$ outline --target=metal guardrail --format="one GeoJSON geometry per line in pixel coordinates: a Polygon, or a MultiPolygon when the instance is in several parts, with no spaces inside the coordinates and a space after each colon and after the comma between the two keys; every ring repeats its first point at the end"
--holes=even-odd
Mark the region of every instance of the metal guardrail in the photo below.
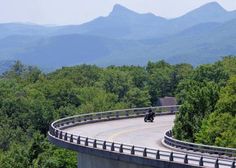
{"type": "Polygon", "coordinates": [[[229,148],[213,146],[200,144],[192,143],[184,141],[181,141],[176,139],[172,137],[172,131],[170,130],[166,132],[164,137],[164,141],[166,144],[176,148],[184,149],[188,150],[197,151],[204,153],[215,154],[220,155],[224,155],[232,157],[235,157],[236,155],[236,148],[229,148]]]}
{"type": "MultiPolygon", "coordinates": [[[[217,167],[221,166],[226,167],[235,168],[235,161],[233,160],[218,158],[214,158],[210,157],[191,154],[186,154],[178,152],[173,152],[165,151],[143,147],[124,144],[106,141],[72,134],[63,130],[66,128],[89,123],[128,118],[141,117],[145,115],[150,107],[146,108],[139,108],[119,110],[109,111],[105,112],[93,113],[86,114],[69,117],[62,119],[56,121],[51,124],[49,130],[49,136],[59,140],[64,143],[67,143],[81,146],[115,153],[122,154],[130,155],[152,159],[159,159],[173,162],[175,161],[179,163],[181,162],[185,164],[203,166],[213,167],[217,167]]],[[[151,107],[156,114],[157,115],[165,115],[177,113],[180,106],[176,106],[167,106],[151,107]]]]}

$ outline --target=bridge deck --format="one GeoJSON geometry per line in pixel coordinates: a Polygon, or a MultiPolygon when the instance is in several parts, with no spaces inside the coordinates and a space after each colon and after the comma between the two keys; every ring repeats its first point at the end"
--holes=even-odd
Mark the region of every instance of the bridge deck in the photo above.
{"type": "Polygon", "coordinates": [[[143,118],[127,119],[111,121],[95,123],[93,124],[81,125],[77,127],[73,127],[66,129],[67,132],[83,136],[93,138],[114,142],[129,144],[137,146],[141,146],[159,149],[162,150],[169,150],[161,144],[161,140],[162,140],[166,131],[172,128],[175,115],[169,115],[165,116],[156,116],[153,123],[150,122],[144,123],[143,118]]]}

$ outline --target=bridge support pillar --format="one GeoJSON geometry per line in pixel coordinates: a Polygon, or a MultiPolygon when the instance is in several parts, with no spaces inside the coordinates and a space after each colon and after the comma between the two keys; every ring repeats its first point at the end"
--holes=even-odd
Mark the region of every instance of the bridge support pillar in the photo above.
{"type": "Polygon", "coordinates": [[[81,153],[79,153],[78,156],[78,168],[155,168],[153,167],[152,167],[130,163],[122,161],[109,159],[92,155],[81,153]]]}
{"type": "Polygon", "coordinates": [[[93,155],[85,153],[79,153],[78,156],[78,168],[196,168],[199,166],[194,166],[183,164],[173,163],[175,162],[169,162],[158,160],[152,161],[154,160],[145,160],[145,158],[140,158],[142,157],[136,158],[135,158],[131,156],[131,158],[127,157],[126,159],[122,158],[122,156],[121,155],[117,157],[113,158],[111,154],[110,156],[112,157],[105,157],[97,155],[93,155]]]}

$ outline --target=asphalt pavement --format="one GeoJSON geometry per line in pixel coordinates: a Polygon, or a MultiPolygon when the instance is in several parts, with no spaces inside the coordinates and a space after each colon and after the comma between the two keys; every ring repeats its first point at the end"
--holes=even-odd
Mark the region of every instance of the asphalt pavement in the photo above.
{"type": "Polygon", "coordinates": [[[68,132],[74,134],[97,139],[104,140],[112,142],[123,143],[138,146],[152,148],[162,150],[170,150],[164,147],[161,142],[163,138],[166,131],[171,129],[174,123],[175,115],[167,115],[165,116],[156,116],[154,122],[144,122],[143,118],[127,119],[118,120],[102,122],[77,126],[78,127],[72,127],[65,130],[68,132]]]}

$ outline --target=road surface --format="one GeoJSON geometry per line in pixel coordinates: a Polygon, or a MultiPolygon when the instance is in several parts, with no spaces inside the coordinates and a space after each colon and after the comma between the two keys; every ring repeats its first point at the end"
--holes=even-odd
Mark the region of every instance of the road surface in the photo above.
{"type": "MultiPolygon", "coordinates": [[[[142,118],[126,119],[109,121],[93,123],[89,124],[81,125],[65,129],[66,132],[73,134],[91,138],[96,139],[113,142],[136,146],[162,150],[163,151],[170,151],[172,150],[162,145],[161,141],[163,140],[165,132],[169,130],[173,127],[174,123],[175,115],[163,115],[161,116],[156,116],[154,123],[148,122],[146,124],[142,118]]],[[[205,161],[212,161],[213,164],[207,163],[206,162],[205,166],[214,167],[214,163],[217,157],[215,156],[207,157],[209,158],[205,158],[205,161]]],[[[195,155],[191,157],[197,159],[195,161],[188,162],[197,165],[199,164],[199,159],[202,154],[198,152],[194,152],[195,155]]],[[[231,161],[225,161],[221,160],[220,163],[226,163],[231,164],[231,161]]],[[[183,162],[183,159],[175,159],[176,161],[183,162]]],[[[220,168],[229,167],[231,166],[220,166],[220,168]]]]}
{"type": "Polygon", "coordinates": [[[86,137],[114,142],[127,144],[144,147],[152,148],[162,150],[170,150],[164,147],[161,143],[162,140],[166,131],[171,129],[174,123],[175,115],[165,115],[163,116],[156,116],[153,123],[149,122],[145,123],[142,118],[126,119],[110,121],[94,123],[92,124],[81,125],[76,127],[72,127],[64,130],[70,133],[86,137]]]}

